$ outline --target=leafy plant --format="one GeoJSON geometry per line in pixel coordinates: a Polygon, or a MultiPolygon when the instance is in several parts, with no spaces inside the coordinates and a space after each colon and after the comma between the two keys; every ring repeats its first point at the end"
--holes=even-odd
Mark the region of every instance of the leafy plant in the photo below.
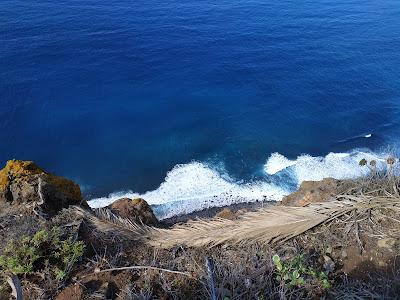
{"type": "Polygon", "coordinates": [[[275,254],[272,259],[275,266],[277,270],[276,280],[290,287],[296,287],[302,286],[306,284],[316,284],[324,289],[329,289],[331,286],[327,273],[323,271],[320,271],[306,264],[306,260],[304,254],[299,254],[295,256],[291,259],[284,263],[279,256],[275,254]]]}
{"type": "Polygon", "coordinates": [[[62,235],[60,229],[56,227],[50,230],[38,230],[33,236],[27,237],[26,236],[17,241],[11,241],[6,247],[4,253],[0,257],[0,271],[17,275],[28,275],[43,269],[44,265],[49,263],[53,266],[52,271],[56,278],[60,280],[66,279],[74,263],[78,261],[83,255],[86,247],[82,241],[75,241],[72,236],[62,239],[62,235]]]}
{"type": "Polygon", "coordinates": [[[392,165],[394,165],[396,161],[396,158],[395,158],[391,156],[390,156],[386,159],[386,163],[391,166],[392,165]]]}
{"type": "Polygon", "coordinates": [[[24,274],[31,274],[34,270],[34,265],[41,256],[41,251],[36,245],[35,247],[34,238],[24,237],[17,242],[11,241],[6,247],[3,255],[0,256],[0,270],[17,275],[24,274]]]}
{"type": "Polygon", "coordinates": [[[367,165],[367,160],[364,158],[360,160],[359,163],[360,166],[364,166],[367,165]]]}

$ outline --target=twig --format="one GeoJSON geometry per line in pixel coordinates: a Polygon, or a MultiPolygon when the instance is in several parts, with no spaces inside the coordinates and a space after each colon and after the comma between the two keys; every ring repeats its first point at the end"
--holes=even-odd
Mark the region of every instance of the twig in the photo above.
{"type": "Polygon", "coordinates": [[[40,201],[40,202],[37,203],[38,206],[42,205],[43,203],[44,205],[44,198],[42,188],[42,179],[40,176],[38,179],[38,193],[40,201]]]}
{"type": "Polygon", "coordinates": [[[383,217],[386,218],[390,219],[396,222],[399,222],[400,224],[400,220],[393,218],[389,216],[385,215],[382,214],[383,217]]]}
{"type": "Polygon", "coordinates": [[[42,187],[43,181],[42,183],[42,179],[39,175],[38,180],[38,188],[37,192],[39,197],[39,202],[35,202],[33,203],[33,207],[32,209],[33,213],[43,220],[44,218],[45,220],[45,214],[41,211],[40,207],[45,203],[44,199],[42,187]],[[39,211],[36,210],[38,207],[39,211]]]}
{"type": "Polygon", "coordinates": [[[355,225],[356,237],[357,241],[360,247],[361,253],[365,250],[361,241],[359,234],[359,224],[356,222],[355,221],[355,225]]]}
{"type": "MultiPolygon", "coordinates": [[[[161,268],[149,266],[130,266],[126,267],[122,267],[106,269],[102,270],[92,273],[93,274],[103,273],[108,272],[116,271],[129,270],[133,270],[148,269],[171,273],[178,274],[186,276],[191,277],[191,274],[187,272],[174,271],[172,270],[161,268]]],[[[89,275],[84,276],[85,277],[89,275]]]]}

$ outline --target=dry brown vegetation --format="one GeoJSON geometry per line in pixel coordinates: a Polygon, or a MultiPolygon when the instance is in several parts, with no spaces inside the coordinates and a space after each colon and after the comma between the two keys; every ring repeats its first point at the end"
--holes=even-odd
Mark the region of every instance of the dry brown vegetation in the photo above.
{"type": "Polygon", "coordinates": [[[397,299],[400,292],[399,244],[400,232],[400,179],[391,171],[386,173],[372,172],[371,176],[350,182],[345,192],[335,196],[335,201],[294,208],[277,206],[243,214],[236,220],[196,220],[170,227],[158,228],[137,224],[114,215],[109,210],[102,210],[96,215],[75,207],[64,211],[51,221],[52,225],[79,228],[79,239],[86,243],[85,257],[71,272],[69,279],[63,282],[47,280],[46,269],[40,274],[20,277],[27,299],[66,299],[58,292],[70,288],[82,299],[293,299],[397,299]],[[287,270],[279,271],[272,258],[277,254],[287,270]],[[286,274],[290,276],[287,280],[282,277],[286,274]]]}
{"type": "Polygon", "coordinates": [[[299,235],[321,224],[326,224],[338,221],[346,222],[351,220],[356,227],[362,218],[368,218],[372,223],[372,217],[379,217],[393,220],[392,214],[397,214],[400,209],[400,195],[398,189],[398,179],[394,177],[379,177],[374,173],[374,177],[352,182],[353,186],[344,193],[336,196],[334,201],[312,204],[305,207],[296,207],[278,206],[262,209],[244,214],[238,220],[220,219],[216,218],[209,220],[196,220],[174,226],[168,229],[157,228],[135,223],[114,215],[108,209],[100,210],[94,215],[76,206],[77,213],[86,219],[95,227],[103,232],[114,232],[133,240],[141,241],[156,247],[169,248],[180,245],[192,247],[212,247],[223,244],[234,244],[259,242],[270,243],[283,242],[299,235]]]}
{"type": "Polygon", "coordinates": [[[395,299],[400,291],[397,261],[397,254],[399,249],[400,209],[399,179],[393,175],[373,173],[370,177],[351,182],[345,192],[336,196],[336,201],[316,204],[302,208],[274,207],[248,213],[235,220],[197,220],[163,229],[134,224],[103,211],[98,216],[90,215],[86,216],[89,224],[108,236],[119,237],[121,241],[134,240],[141,246],[130,252],[129,258],[125,263],[143,266],[155,266],[165,270],[137,269],[128,271],[140,274],[138,283],[144,281],[144,285],[132,284],[128,294],[135,300],[141,296],[159,299],[161,294],[168,298],[182,299],[186,297],[204,299],[212,297],[209,284],[210,271],[206,265],[206,261],[213,261],[213,280],[217,299],[292,299],[321,297],[359,299],[395,299]],[[276,280],[276,269],[270,257],[277,252],[284,262],[302,253],[307,258],[307,262],[315,269],[325,271],[327,267],[327,262],[333,262],[334,268],[328,272],[332,287],[325,290],[311,281],[299,286],[289,286],[276,280]],[[142,253],[153,253],[149,256],[142,256],[137,254],[136,250],[142,253]],[[187,275],[170,273],[168,270],[178,271],[187,275]],[[380,241],[386,241],[390,245],[380,245],[380,241]]]}

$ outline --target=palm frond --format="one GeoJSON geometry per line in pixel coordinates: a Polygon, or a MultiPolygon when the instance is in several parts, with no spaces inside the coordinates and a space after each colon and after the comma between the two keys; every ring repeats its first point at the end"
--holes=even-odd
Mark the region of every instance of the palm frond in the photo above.
{"type": "Polygon", "coordinates": [[[104,233],[118,235],[128,239],[137,240],[146,240],[150,235],[152,231],[152,227],[142,224],[135,223],[128,219],[119,217],[106,208],[97,209],[92,212],[74,205],[75,213],[83,218],[99,231],[104,233]]]}
{"type": "Polygon", "coordinates": [[[302,233],[315,226],[325,221],[329,216],[318,213],[314,210],[309,208],[295,207],[275,207],[273,208],[263,209],[256,212],[251,212],[244,215],[238,220],[213,219],[211,220],[195,220],[182,225],[178,225],[168,230],[168,234],[161,232],[152,235],[152,237],[149,241],[152,245],[167,248],[182,244],[193,247],[203,246],[207,246],[211,247],[226,243],[233,244],[248,242],[263,242],[270,243],[288,239],[302,233]]]}
{"type": "Polygon", "coordinates": [[[170,248],[179,245],[185,245],[191,247],[207,246],[212,247],[223,244],[234,244],[250,242],[258,242],[273,243],[290,239],[299,235],[325,222],[331,221],[353,211],[364,211],[376,208],[383,208],[400,209],[400,199],[394,199],[390,197],[377,197],[346,195],[338,195],[336,201],[312,204],[306,207],[295,207],[277,206],[270,208],[266,208],[244,214],[237,220],[231,220],[214,218],[206,220],[200,219],[176,225],[170,229],[162,229],[134,223],[114,215],[108,210],[101,210],[95,215],[83,210],[79,209],[83,216],[99,230],[105,232],[112,232],[121,234],[133,240],[140,240],[157,247],[170,248]]]}

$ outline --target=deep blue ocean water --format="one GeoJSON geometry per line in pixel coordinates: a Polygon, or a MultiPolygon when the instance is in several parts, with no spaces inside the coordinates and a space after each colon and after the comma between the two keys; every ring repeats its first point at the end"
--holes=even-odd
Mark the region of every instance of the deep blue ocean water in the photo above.
{"type": "Polygon", "coordinates": [[[73,0],[63,1],[1,0],[0,5],[0,164],[11,158],[33,160],[46,169],[78,181],[88,198],[104,196],[112,192],[129,190],[140,193],[157,189],[171,169],[184,168],[181,175],[171,174],[170,184],[179,190],[191,175],[194,181],[210,176],[220,176],[226,182],[242,185],[263,182],[278,184],[283,175],[273,176],[264,170],[266,161],[275,151],[290,160],[307,153],[321,162],[328,153],[351,153],[360,148],[375,151],[398,140],[400,133],[400,2],[396,0],[297,1],[157,0],[73,0]],[[197,174],[202,167],[213,171],[209,174],[197,174]]]}

